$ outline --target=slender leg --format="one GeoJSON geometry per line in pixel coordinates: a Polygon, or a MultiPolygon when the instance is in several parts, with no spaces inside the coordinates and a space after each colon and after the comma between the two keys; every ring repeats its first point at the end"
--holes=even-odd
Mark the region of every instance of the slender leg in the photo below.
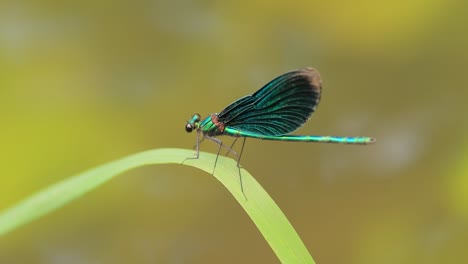
{"type": "MultiPolygon", "coordinates": [[[[231,146],[228,151],[228,153],[232,151],[237,157],[237,164],[240,182],[240,184],[241,190],[246,200],[247,200],[247,198],[244,192],[242,177],[241,172],[241,168],[240,161],[245,144],[246,139],[244,136],[243,141],[241,151],[238,156],[237,153],[232,150],[232,147],[237,140],[237,138],[236,138],[231,146]]],[[[206,138],[215,142],[219,144],[221,146],[219,146],[216,158],[215,163],[212,174],[214,175],[215,170],[217,162],[220,152],[222,146],[226,147],[227,146],[223,145],[221,140],[217,138],[206,136],[205,135],[206,138]]]]}
{"type": "Polygon", "coordinates": [[[231,151],[232,152],[237,156],[237,154],[233,149],[234,144],[235,144],[238,138],[239,137],[235,137],[234,141],[233,142],[229,148],[228,149],[228,150],[225,155],[227,157],[231,151]]]}
{"type": "Polygon", "coordinates": [[[198,149],[198,147],[205,139],[205,137],[202,137],[202,139],[198,141],[199,136],[197,132],[197,145],[196,143],[193,147],[193,149],[198,149]]]}
{"type": "Polygon", "coordinates": [[[240,182],[241,188],[241,190],[244,195],[245,198],[245,193],[244,193],[242,177],[241,172],[240,160],[242,155],[246,140],[246,137],[242,138],[244,139],[242,145],[241,150],[238,157],[237,161],[237,165],[239,173],[240,182]]]}
{"type": "Polygon", "coordinates": [[[225,145],[223,145],[221,140],[217,138],[208,136],[204,136],[208,139],[213,141],[218,144],[219,144],[219,146],[216,157],[215,162],[212,173],[214,175],[215,170],[220,151],[221,151],[221,147],[223,146],[225,145]]]}
{"type": "Polygon", "coordinates": [[[219,154],[221,150],[221,147],[223,147],[234,153],[236,156],[237,154],[237,153],[228,147],[223,144],[221,140],[217,138],[204,135],[203,136],[203,137],[200,141],[200,136],[201,132],[197,132],[197,138],[196,143],[194,147],[196,150],[195,156],[193,157],[189,157],[185,159],[182,161],[182,165],[186,160],[193,159],[198,159],[199,157],[200,148],[199,147],[201,142],[202,142],[206,139],[208,139],[218,144],[219,146],[216,158],[215,163],[212,174],[214,174],[214,170],[215,170],[219,154]]]}
{"type": "Polygon", "coordinates": [[[244,136],[240,154],[239,152],[239,156],[232,148],[236,142],[238,138],[236,137],[230,147],[225,146],[220,139],[217,138],[204,135],[204,136],[201,141],[200,138],[200,133],[202,132],[198,132],[197,135],[197,139],[195,147],[196,148],[196,152],[194,157],[189,157],[185,159],[182,163],[183,164],[186,160],[191,159],[198,159],[199,157],[199,146],[202,141],[206,139],[205,138],[210,140],[218,144],[219,146],[216,157],[215,162],[212,173],[214,175],[219,155],[222,147],[224,147],[228,149],[227,153],[225,154],[227,155],[231,152],[233,152],[237,157],[237,164],[240,182],[240,184],[241,190],[246,200],[247,200],[247,198],[244,192],[241,170],[240,160],[242,155],[245,144],[246,139],[244,136]]]}
{"type": "Polygon", "coordinates": [[[200,132],[197,131],[197,135],[196,148],[196,159],[200,158],[199,157],[199,152],[200,136],[200,132]]]}
{"type": "Polygon", "coordinates": [[[237,160],[237,166],[240,167],[240,162],[239,164],[242,155],[246,140],[246,136],[245,138],[244,136],[243,141],[240,153],[237,160]]]}
{"type": "MultiPolygon", "coordinates": [[[[223,144],[221,140],[215,137],[205,136],[204,137],[200,142],[202,142],[205,138],[210,140],[216,143],[222,147],[228,150],[228,153],[231,152],[237,157],[237,152],[235,151],[231,148],[235,142],[229,147],[224,144],[223,144]]],[[[220,151],[219,152],[220,154],[220,151]]]]}
{"type": "Polygon", "coordinates": [[[197,138],[195,148],[196,146],[196,152],[194,157],[189,157],[183,160],[182,163],[183,164],[186,160],[193,159],[198,159],[199,157],[199,145],[202,140],[203,142],[204,138],[200,141],[200,133],[202,132],[197,132],[197,138]]]}

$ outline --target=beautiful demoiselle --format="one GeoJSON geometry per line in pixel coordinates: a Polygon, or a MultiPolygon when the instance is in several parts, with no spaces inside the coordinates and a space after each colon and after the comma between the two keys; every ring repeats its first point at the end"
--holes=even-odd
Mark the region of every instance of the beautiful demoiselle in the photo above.
{"type": "MultiPolygon", "coordinates": [[[[241,150],[237,158],[238,168],[246,137],[269,140],[304,142],[336,143],[345,144],[358,144],[363,145],[375,142],[375,138],[365,137],[348,137],[301,135],[288,135],[305,123],[316,109],[321,97],[322,83],[319,72],[311,67],[285,73],[271,81],[256,92],[241,98],[231,104],[219,113],[214,113],[202,120],[200,114],[194,114],[184,127],[187,132],[197,131],[196,154],[195,159],[199,158],[199,151],[200,135],[219,144],[218,155],[223,145],[221,140],[215,137],[222,135],[236,137],[233,144],[240,136],[244,139],[241,150]]],[[[230,153],[231,147],[226,147],[230,153]]],[[[216,159],[213,172],[216,166],[216,159]]],[[[241,188],[243,189],[241,180],[241,188]]]]}

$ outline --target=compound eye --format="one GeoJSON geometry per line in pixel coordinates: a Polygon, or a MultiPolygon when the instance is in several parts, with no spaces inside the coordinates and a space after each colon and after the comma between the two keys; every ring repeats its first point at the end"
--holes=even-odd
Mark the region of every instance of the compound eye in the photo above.
{"type": "Polygon", "coordinates": [[[190,124],[186,124],[186,125],[185,129],[187,133],[191,133],[193,129],[192,125],[190,124]]]}

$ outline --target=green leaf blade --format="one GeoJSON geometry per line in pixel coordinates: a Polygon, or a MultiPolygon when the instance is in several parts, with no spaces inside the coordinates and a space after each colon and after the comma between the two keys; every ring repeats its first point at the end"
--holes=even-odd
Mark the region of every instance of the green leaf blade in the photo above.
{"type": "MultiPolygon", "coordinates": [[[[27,198],[0,214],[0,236],[4,235],[23,225],[28,223],[57,209],[76,199],[118,175],[128,170],[147,165],[162,164],[180,164],[185,160],[184,165],[196,167],[211,174],[213,168],[216,155],[202,152],[199,159],[185,159],[194,155],[192,150],[176,149],[156,149],[139,153],[102,165],[59,182],[27,198]]],[[[268,194],[246,170],[241,169],[242,181],[244,189],[244,194],[241,190],[240,185],[239,171],[234,160],[219,156],[218,162],[214,176],[228,189],[250,217],[282,263],[314,263],[305,246],[288,220],[268,194]]]]}

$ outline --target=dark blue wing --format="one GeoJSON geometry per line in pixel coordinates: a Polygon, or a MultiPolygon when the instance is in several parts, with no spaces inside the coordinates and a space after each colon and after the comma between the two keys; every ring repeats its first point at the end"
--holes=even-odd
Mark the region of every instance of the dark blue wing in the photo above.
{"type": "Polygon", "coordinates": [[[274,79],[252,95],[246,96],[236,101],[227,107],[218,115],[219,121],[224,123],[224,125],[240,131],[265,135],[282,135],[290,133],[303,125],[315,110],[320,100],[321,92],[321,80],[319,72],[312,68],[306,68],[286,73],[274,79]]]}

